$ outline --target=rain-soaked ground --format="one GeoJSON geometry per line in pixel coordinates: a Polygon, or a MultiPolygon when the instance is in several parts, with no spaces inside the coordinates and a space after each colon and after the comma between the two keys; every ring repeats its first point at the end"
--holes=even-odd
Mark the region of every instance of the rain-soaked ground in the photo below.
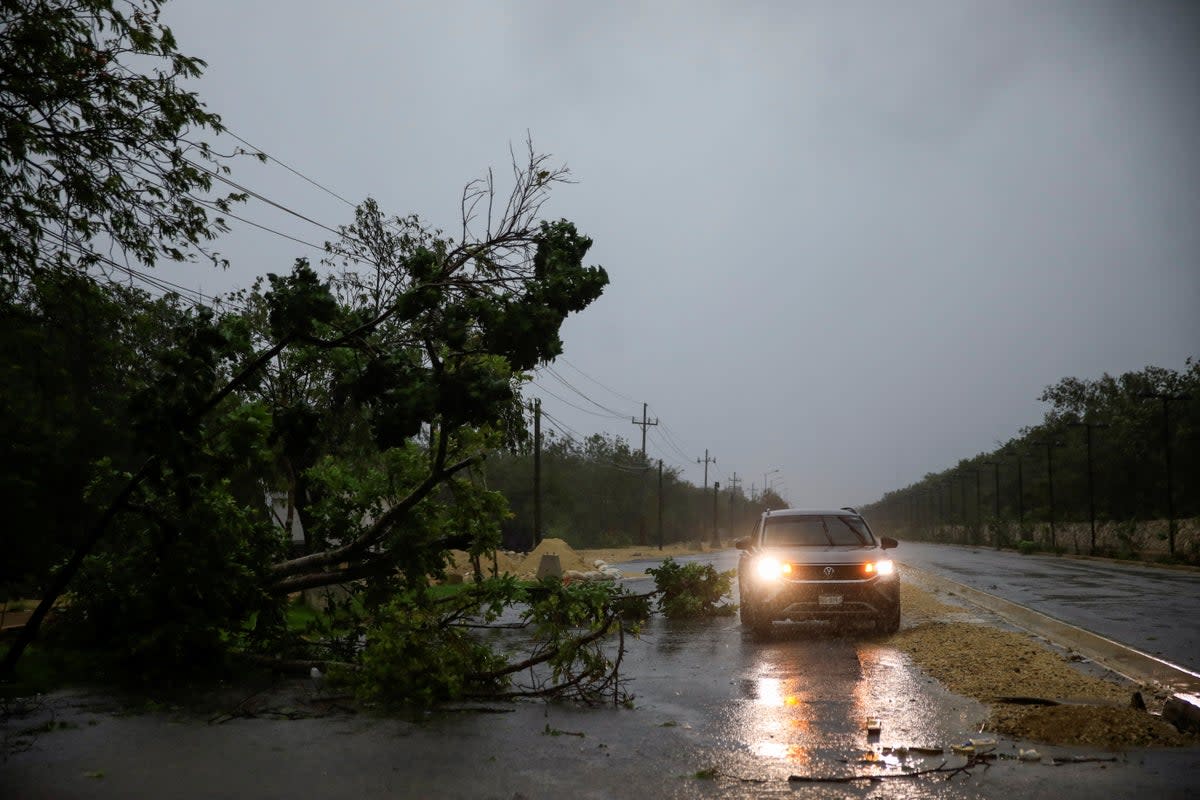
{"type": "MultiPolygon", "coordinates": [[[[531,703],[438,713],[416,722],[340,712],[317,718],[279,719],[312,709],[313,689],[303,686],[296,697],[281,695],[255,718],[219,719],[178,710],[128,714],[111,701],[79,694],[49,697],[37,713],[4,722],[6,755],[0,769],[0,797],[9,798],[393,797],[588,798],[727,796],[732,797],[1076,798],[1196,796],[1191,782],[1200,771],[1200,749],[1111,752],[1037,747],[1042,756],[1085,756],[1117,759],[1059,766],[1006,759],[949,777],[947,773],[855,783],[796,783],[788,776],[845,777],[964,764],[949,748],[970,738],[993,738],[978,729],[987,712],[976,702],[950,695],[914,669],[903,654],[872,634],[793,626],[762,642],[744,636],[735,617],[685,624],[655,618],[631,647],[625,663],[636,707],[589,709],[531,703]],[[946,755],[888,757],[885,747],[946,748],[946,755]],[[881,722],[878,737],[866,731],[870,717],[881,722]]],[[[995,750],[1006,757],[1029,745],[1000,739],[995,750]]]]}

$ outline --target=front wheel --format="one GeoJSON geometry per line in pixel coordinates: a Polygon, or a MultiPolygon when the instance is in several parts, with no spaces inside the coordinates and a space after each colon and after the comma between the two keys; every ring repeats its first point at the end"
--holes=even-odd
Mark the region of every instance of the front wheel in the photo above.
{"type": "Polygon", "coordinates": [[[884,611],[877,617],[875,625],[877,633],[890,635],[895,633],[899,630],[901,618],[901,612],[900,605],[898,602],[884,611]]]}
{"type": "Polygon", "coordinates": [[[743,602],[739,608],[740,620],[743,628],[749,630],[754,636],[759,637],[765,636],[771,630],[771,620],[763,615],[762,612],[750,603],[743,602]]]}

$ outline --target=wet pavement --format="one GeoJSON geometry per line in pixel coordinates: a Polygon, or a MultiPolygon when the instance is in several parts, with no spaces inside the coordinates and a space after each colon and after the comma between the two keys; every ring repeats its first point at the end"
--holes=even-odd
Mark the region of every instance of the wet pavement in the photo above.
{"type": "Polygon", "coordinates": [[[1025,606],[1194,671],[1200,671],[1200,571],[1168,569],[1109,561],[1040,555],[1023,556],[1017,553],[984,548],[904,542],[895,551],[895,559],[1025,606]]]}
{"type": "MultiPolygon", "coordinates": [[[[587,709],[530,703],[437,714],[415,721],[339,713],[311,719],[233,719],[218,725],[187,711],[115,714],[110,702],[80,693],[52,696],[31,716],[4,721],[5,756],[0,766],[0,796],[7,798],[193,798],[226,796],[276,798],[460,797],[464,798],[787,797],[1009,798],[1014,797],[1092,798],[1150,793],[1156,797],[1192,796],[1189,782],[1200,769],[1200,748],[1114,754],[1074,748],[1038,748],[1042,754],[1103,756],[1117,761],[1054,766],[1008,759],[947,779],[945,774],[846,784],[788,782],[788,776],[900,775],[908,769],[963,764],[961,755],[888,757],[885,746],[948,748],[976,736],[987,711],[976,702],[949,694],[924,676],[888,640],[863,631],[832,631],[820,626],[785,626],[764,642],[744,636],[735,617],[684,623],[655,618],[629,650],[624,671],[635,697],[634,708],[587,709]],[[877,717],[881,733],[869,735],[865,722],[877,717]]],[[[1012,757],[1022,743],[1001,739],[996,748],[1012,757]]],[[[313,707],[293,697],[280,713],[313,707]]]]}

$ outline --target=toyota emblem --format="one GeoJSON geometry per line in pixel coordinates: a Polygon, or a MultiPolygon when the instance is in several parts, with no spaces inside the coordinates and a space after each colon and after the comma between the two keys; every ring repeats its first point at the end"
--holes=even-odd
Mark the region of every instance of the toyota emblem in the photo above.
{"type": "Polygon", "coordinates": [[[834,568],[830,566],[824,567],[824,575],[828,578],[833,576],[834,572],[834,568]]]}

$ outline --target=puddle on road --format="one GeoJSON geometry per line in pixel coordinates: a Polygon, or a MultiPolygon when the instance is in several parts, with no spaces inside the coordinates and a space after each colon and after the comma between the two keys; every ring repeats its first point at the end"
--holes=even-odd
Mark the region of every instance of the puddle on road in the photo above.
{"type": "Polygon", "coordinates": [[[790,774],[893,773],[927,766],[924,755],[914,752],[896,755],[893,748],[906,747],[938,748],[968,737],[987,713],[982,705],[950,695],[935,684],[930,684],[899,650],[860,633],[834,635],[826,631],[800,630],[779,632],[770,642],[744,642],[748,664],[723,723],[720,744],[748,756],[747,768],[790,774]],[[879,732],[868,732],[868,720],[879,722],[879,732]]]}

